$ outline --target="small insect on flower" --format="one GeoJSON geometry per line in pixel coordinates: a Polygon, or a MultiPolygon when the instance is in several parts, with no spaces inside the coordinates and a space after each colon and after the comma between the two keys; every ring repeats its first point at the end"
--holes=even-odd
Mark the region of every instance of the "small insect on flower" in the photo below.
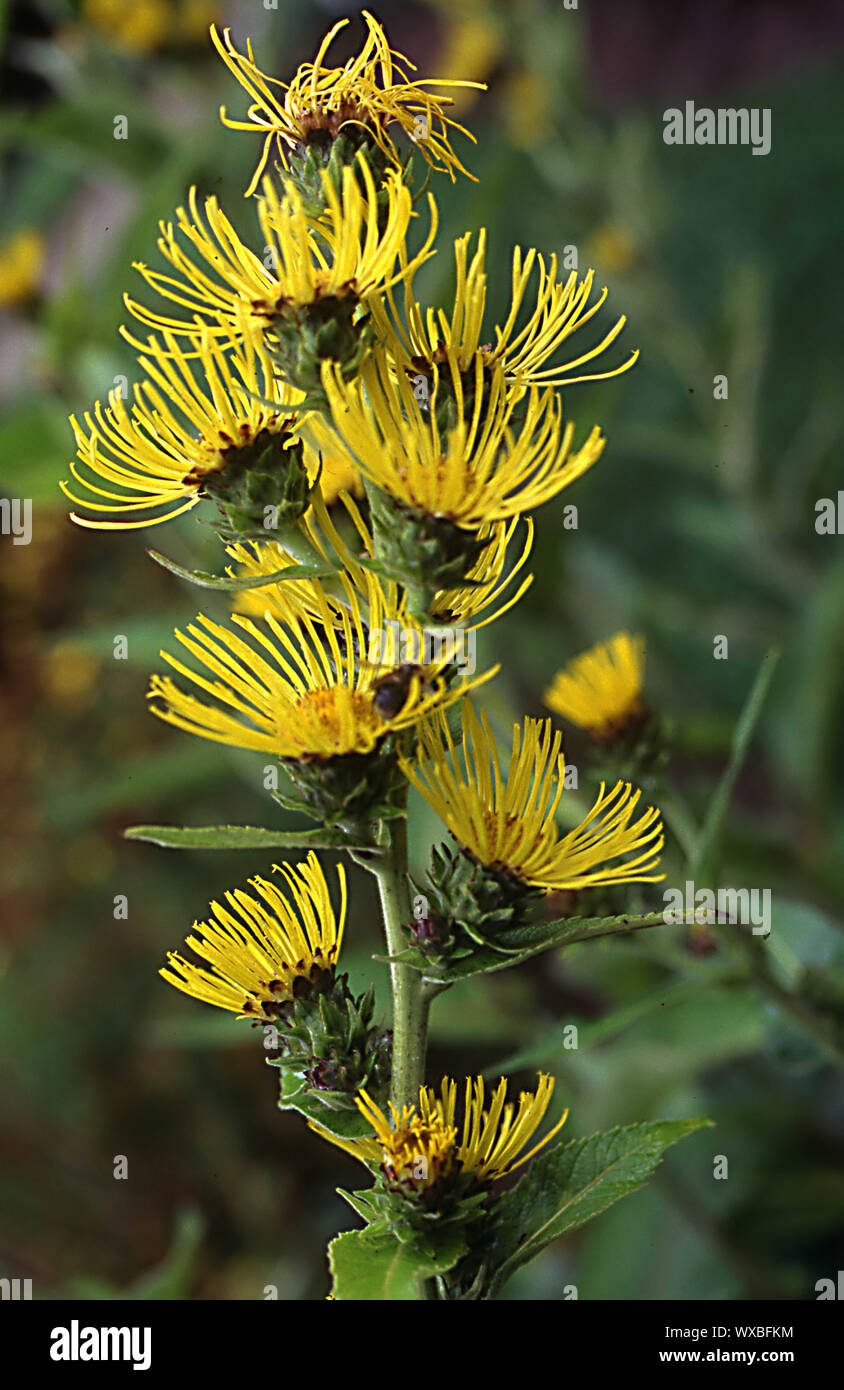
{"type": "Polygon", "coordinates": [[[343,18],[325,36],[313,63],[302,64],[289,85],[262,72],[255,62],[251,42],[247,41],[245,56],[236,49],[228,29],[220,36],[213,26],[209,32],[219,55],[252,100],[245,120],[230,119],[222,106],[219,117],[230,129],[261,132],[265,137],[262,154],[246,192],[248,197],[256,188],[275,144],[282,167],[289,168],[289,153],[298,146],[335,138],[342,132],[355,134],[363,144],[370,141],[395,168],[400,167],[401,156],[387,129],[394,124],[412,139],[432,169],[445,170],[454,181],[456,171],[468,174],[450,146],[449,128],[459,132],[474,142],[471,133],[444,115],[453,100],[427,91],[425,87],[484,88],[482,83],[441,79],[411,79],[408,74],[416,70],[407,58],[391,50],[381,25],[366,11],[361,13],[368,31],[362,50],[342,67],[326,67],[323,62],[336,35],[350,22],[343,18]]]}
{"type": "Polygon", "coordinates": [[[483,1078],[466,1079],[462,1128],[456,1118],[457,1082],[447,1077],[442,1079],[439,1095],[432,1087],[420,1086],[418,1103],[402,1107],[401,1113],[391,1102],[388,1115],[363,1091],[357,1099],[358,1109],[374,1130],[374,1138],[340,1139],[309,1120],[310,1127],[360,1161],[379,1168],[388,1187],[410,1194],[435,1190],[441,1197],[449,1187],[467,1183],[477,1187],[491,1184],[525,1164],[554,1138],[567,1119],[568,1110],[534,1147],[523,1152],[545,1117],[554,1089],[554,1078],[540,1073],[536,1093],[520,1091],[518,1105],[507,1101],[507,1080],[502,1077],[487,1103],[483,1078]]]}
{"type": "Polygon", "coordinates": [[[645,646],[644,638],[623,631],[579,655],[557,673],[542,698],[548,708],[586,730],[599,741],[607,742],[641,723],[646,714],[642,698],[645,646]]]}
{"type": "Polygon", "coordinates": [[[199,966],[175,952],[167,952],[168,965],[159,972],[166,981],[189,995],[258,1023],[273,1023],[287,1002],[331,985],[342,941],[346,910],[346,883],[343,865],[336,866],[341,900],[335,913],[323,870],[313,850],[303,864],[273,866],[285,881],[289,896],[274,883],[258,876],[248,881],[257,897],[239,889],[224,893],[225,903],[211,902],[211,919],[194,923],[194,935],[187,938],[186,945],[212,968],[199,966]]]}
{"type": "Polygon", "coordinates": [[[177,637],[197,661],[219,679],[211,681],[164,652],[162,656],[179,673],[216,701],[213,705],[181,690],[171,679],[153,676],[150,692],[154,714],[185,731],[232,746],[269,752],[284,760],[326,760],[349,754],[369,754],[388,733],[415,726],[426,713],[452,705],[461,695],[495,675],[494,669],[451,686],[437,670],[428,671],[424,681],[414,675],[404,691],[405,701],[390,700],[395,712],[376,707],[377,667],[357,655],[367,651],[368,631],[381,630],[396,616],[387,609],[379,583],[369,575],[368,603],[356,591],[345,575],[341,580],[344,603],[333,603],[315,585],[314,602],[320,618],[308,612],[279,621],[268,612],[261,624],[236,614],[232,620],[249,641],[202,615],[177,637]]]}
{"type": "Polygon", "coordinates": [[[430,695],[436,688],[428,678],[424,667],[408,661],[372,681],[373,705],[378,714],[386,720],[394,719],[406,705],[416,685],[424,695],[430,695]]]}
{"type": "Polygon", "coordinates": [[[550,720],[525,719],[522,726],[514,725],[512,751],[506,777],[502,773],[497,747],[485,712],[479,718],[468,699],[462,706],[462,762],[445,719],[426,720],[419,733],[418,766],[403,757],[402,770],[464,848],[478,863],[530,886],[545,890],[576,889],[631,882],[656,882],[665,876],[657,872],[664,837],[659,810],[650,806],[634,821],[633,817],[641,792],[620,781],[608,792],[603,782],[590,812],[575,829],[560,835],[555,818],[564,786],[565,767],[559,732],[552,733],[550,720]]]}
{"type": "Polygon", "coordinates": [[[578,374],[578,369],[596,360],[617,338],[627,322],[623,314],[595,345],[564,361],[550,362],[569,337],[586,325],[601,308],[608,294],[604,287],[591,305],[594,273],[590,268],[582,278],[572,270],[564,282],[559,281],[556,254],[548,262],[533,249],[514,248],[510,309],[503,326],[494,328],[494,343],[482,341],[487,289],[485,264],[486,230],[481,228],[476,252],[469,262],[470,232],[455,240],[456,292],[450,318],[443,310],[424,309],[413,295],[414,272],[403,279],[403,314],[398,308],[392,289],[372,306],[379,337],[390,337],[397,365],[408,375],[430,375],[437,364],[446,376],[459,374],[470,383],[475,362],[480,361],[485,373],[501,366],[507,385],[521,391],[531,385],[560,387],[617,376],[632,367],[640,354],[635,349],[623,363],[602,371],[578,374]],[[528,289],[535,266],[538,273],[535,294],[528,302],[528,289]]]}
{"type": "Polygon", "coordinates": [[[105,408],[99,403],[79,421],[71,417],[78,448],[78,461],[69,465],[75,484],[60,483],[65,495],[80,508],[96,514],[93,518],[72,512],[70,518],[80,526],[96,529],[130,529],[163,523],[196,506],[203,496],[222,496],[268,447],[273,454],[275,471],[296,466],[295,416],[290,412],[303,397],[277,380],[264,349],[247,337],[227,354],[209,329],[195,323],[184,344],[165,329],[160,341],[152,336],[138,362],[147,378],[133,387],[133,401],[128,408],[119,387],[110,392],[105,408]],[[256,398],[278,402],[278,411],[256,398]]]}

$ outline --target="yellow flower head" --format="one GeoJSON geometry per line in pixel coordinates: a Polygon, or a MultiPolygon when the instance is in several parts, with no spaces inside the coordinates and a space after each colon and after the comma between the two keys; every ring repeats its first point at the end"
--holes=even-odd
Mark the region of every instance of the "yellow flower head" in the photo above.
{"type": "Polygon", "coordinates": [[[567,1110],[555,1126],[527,1152],[522,1152],[543,1120],[554,1089],[554,1078],[540,1073],[536,1093],[520,1092],[518,1106],[506,1100],[508,1083],[502,1077],[487,1105],[483,1078],[466,1079],[463,1123],[459,1126],[456,1119],[457,1082],[443,1078],[439,1095],[431,1087],[420,1087],[418,1105],[405,1106],[400,1113],[391,1102],[388,1115],[375,1104],[364,1090],[357,1099],[358,1108],[374,1130],[375,1137],[347,1140],[333,1136],[316,1123],[310,1127],[364,1163],[379,1165],[389,1184],[410,1192],[423,1191],[465,1175],[478,1184],[491,1184],[528,1161],[558,1133],[568,1116],[567,1110]]]}
{"type": "Polygon", "coordinates": [[[336,916],[322,868],[313,850],[303,864],[273,866],[285,878],[289,897],[272,882],[258,876],[248,881],[257,898],[239,889],[225,893],[225,905],[212,901],[210,921],[193,923],[196,936],[188,936],[186,944],[212,968],[205,969],[173,951],[167,954],[168,965],[159,972],[171,985],[196,998],[257,1022],[273,1023],[282,1005],[333,973],[341,945],[346,911],[346,884],[343,866],[336,866],[341,895],[339,912],[336,916]]]}
{"type": "Polygon", "coordinates": [[[549,500],[584,473],[600,456],[606,442],[596,426],[579,450],[570,453],[575,424],[562,425],[562,404],[552,391],[533,388],[520,400],[508,387],[499,368],[485,385],[480,358],[476,359],[470,393],[459,376],[435,373],[430,395],[418,400],[405,373],[396,374],[384,347],[375,346],[359,379],[348,383],[331,363],[324,364],[322,377],[336,436],[355,458],[364,476],[404,506],[470,529],[512,518],[549,500]],[[437,407],[441,392],[454,391],[455,425],[443,428],[439,422],[437,407]]]}
{"type": "Polygon", "coordinates": [[[371,752],[385,735],[413,726],[428,713],[448,707],[469,690],[495,675],[495,669],[448,689],[440,664],[428,667],[412,666],[390,675],[376,660],[357,659],[383,634],[391,617],[378,584],[372,577],[369,588],[368,625],[364,623],[361,600],[348,579],[342,580],[347,604],[332,605],[320,591],[316,595],[318,620],[309,613],[291,614],[281,623],[268,612],[260,625],[238,614],[231,620],[251,641],[201,615],[186,631],[174,634],[198,663],[218,679],[199,674],[165,652],[161,653],[170,666],[217,702],[213,705],[181,690],[169,677],[153,676],[150,691],[154,714],[183,730],[227,745],[268,752],[282,759],[324,760],[346,754],[371,752]],[[385,683],[392,678],[387,699],[385,683]]]}
{"type": "Polygon", "coordinates": [[[237,52],[228,29],[220,36],[212,26],[211,37],[224,62],[252,100],[245,120],[230,120],[224,106],[220,111],[221,120],[231,129],[259,132],[265,136],[261,157],[246,193],[253,193],[275,145],[282,165],[288,168],[288,150],[326,135],[333,139],[342,130],[357,127],[371,138],[395,168],[400,166],[401,156],[387,129],[394,124],[413,140],[432,169],[445,170],[454,179],[456,171],[467,173],[450,146],[449,127],[474,140],[474,136],[444,114],[452,99],[425,91],[426,87],[484,87],[476,82],[409,78],[415,66],[390,48],[383,30],[370,13],[362,13],[368,32],[362,50],[342,67],[325,67],[324,60],[335,35],[350,22],[341,19],[323,39],[314,62],[301,65],[290,84],[265,75],[255,63],[251,42],[247,41],[247,55],[237,52]]]}
{"type": "Polygon", "coordinates": [[[612,739],[622,730],[639,721],[645,712],[642,697],[645,645],[644,638],[621,631],[606,642],[599,644],[576,657],[562,670],[557,673],[542,698],[548,708],[588,731],[596,738],[603,741],[612,739]]]}
{"type": "MultiPolygon", "coordinates": [[[[190,190],[187,211],[181,207],[176,210],[177,230],[199,255],[197,260],[182,248],[173,224],[162,222],[158,248],[176,272],[175,276],[152,270],[142,263],[134,263],[146,281],[159,293],[191,316],[211,320],[213,333],[236,339],[244,333],[244,308],[253,331],[270,331],[281,315],[290,317],[333,299],[353,310],[367,305],[372,294],[411,272],[432,254],[437,224],[436,205],[429,195],[430,228],[421,250],[408,262],[406,255],[395,271],[413,213],[410,190],[390,171],[384,185],[386,196],[382,225],[374,182],[365,160],[360,158],[353,169],[346,165],[339,194],[326,173],[322,173],[326,210],[318,220],[306,213],[300,192],[288,181],[282,198],[266,178],[256,207],[264,251],[264,260],[245,245],[213,196],[205,199],[203,219],[195,188],[190,190]]],[[[192,323],[157,313],[126,295],[125,303],[136,318],[156,329],[183,334],[192,332],[192,323]]]]}
{"type": "Polygon", "coordinates": [[[485,266],[486,230],[481,228],[476,251],[469,261],[470,232],[455,240],[456,292],[450,316],[442,310],[423,309],[413,295],[413,272],[404,279],[404,314],[400,314],[392,291],[372,306],[380,336],[392,335],[396,340],[394,354],[406,373],[431,373],[434,364],[446,364],[451,372],[470,375],[478,358],[488,372],[500,365],[508,384],[524,387],[534,385],[559,387],[617,376],[632,367],[638,356],[637,349],[620,365],[604,371],[576,374],[578,369],[598,358],[616,339],[627,321],[623,314],[596,346],[546,366],[570,336],[589,322],[605,302],[608,290],[604,287],[590,306],[595,272],[590,269],[581,280],[573,270],[564,282],[558,281],[558,261],[554,254],[547,263],[534,249],[514,248],[510,310],[503,326],[494,328],[495,343],[482,343],[487,283],[485,266]],[[535,266],[538,272],[535,294],[528,300],[528,289],[535,266]]]}
{"type": "Polygon", "coordinates": [[[164,44],[172,30],[175,17],[167,0],[137,0],[129,6],[121,0],[83,0],[82,16],[86,23],[110,40],[117,48],[133,54],[148,54],[164,44]]]}
{"type": "Polygon", "coordinates": [[[0,248],[0,306],[22,304],[32,297],[38,288],[42,277],[46,258],[46,248],[43,236],[35,228],[25,228],[10,237],[0,248]]]}
{"type": "Polygon", "coordinates": [[[470,702],[464,701],[462,719],[462,763],[445,719],[428,720],[419,731],[418,766],[402,758],[402,769],[464,849],[483,865],[503,871],[525,884],[546,890],[578,889],[630,882],[658,882],[663,876],[656,872],[664,839],[659,811],[649,806],[637,820],[632,820],[641,792],[620,781],[608,793],[603,782],[592,809],[579,825],[561,836],[555,818],[564,785],[565,762],[560,749],[561,735],[552,732],[551,722],[527,718],[514,728],[512,752],[506,776],[502,776],[497,747],[485,713],[478,718],[470,702]]]}
{"type": "Polygon", "coordinates": [[[81,526],[96,529],[131,529],[165,522],[197,505],[205,486],[264,437],[284,437],[284,448],[295,443],[293,407],[303,395],[277,381],[267,355],[258,342],[245,338],[227,353],[209,330],[195,323],[184,345],[166,329],[160,342],[153,336],[138,361],[147,378],[133,387],[134,402],[128,409],[119,387],[112,391],[104,408],[100,402],[80,420],[70,417],[78,448],[78,461],[69,465],[75,484],[59,484],[71,502],[99,515],[93,519],[71,512],[71,519],[81,526]],[[256,396],[278,402],[279,411],[258,402],[256,396]]]}

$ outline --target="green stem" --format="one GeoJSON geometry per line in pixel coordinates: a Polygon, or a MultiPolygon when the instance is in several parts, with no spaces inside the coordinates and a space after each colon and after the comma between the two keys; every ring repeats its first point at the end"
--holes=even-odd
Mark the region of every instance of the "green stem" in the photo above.
{"type": "MultiPolygon", "coordinates": [[[[428,1002],[423,996],[421,973],[394,960],[390,965],[393,1000],[393,1054],[391,1099],[397,1108],[417,1103],[419,1088],[424,1079],[428,1002]]],[[[405,817],[387,823],[383,858],[370,867],[378,883],[388,950],[390,957],[398,956],[407,946],[406,929],[411,917],[407,873],[407,825],[405,817]]]]}

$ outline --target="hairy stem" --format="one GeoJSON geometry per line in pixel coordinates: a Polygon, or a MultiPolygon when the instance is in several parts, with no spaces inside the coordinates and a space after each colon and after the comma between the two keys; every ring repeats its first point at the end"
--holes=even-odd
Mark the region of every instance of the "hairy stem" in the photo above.
{"type": "MultiPolygon", "coordinates": [[[[421,973],[394,960],[390,965],[393,1000],[393,1053],[391,1099],[397,1108],[417,1102],[419,1088],[424,1079],[428,1002],[424,1000],[421,973]]],[[[400,954],[407,945],[405,930],[411,918],[407,874],[407,823],[402,817],[387,823],[383,858],[370,869],[378,881],[388,952],[391,957],[400,954]]]]}

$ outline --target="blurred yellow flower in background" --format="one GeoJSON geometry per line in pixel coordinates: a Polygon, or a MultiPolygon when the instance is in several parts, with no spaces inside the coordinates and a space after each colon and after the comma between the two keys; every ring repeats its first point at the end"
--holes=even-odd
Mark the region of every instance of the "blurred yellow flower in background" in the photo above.
{"type": "Polygon", "coordinates": [[[9,237],[0,247],[0,305],[14,306],[24,303],[34,295],[40,284],[46,260],[46,243],[40,232],[33,228],[24,228],[9,237]]]}
{"type": "Polygon", "coordinates": [[[206,0],[83,0],[82,20],[116,48],[138,56],[144,56],[168,44],[179,43],[194,44],[205,40],[210,24],[218,17],[218,6],[206,0]]]}
{"type": "Polygon", "coordinates": [[[642,693],[645,647],[644,638],[620,632],[606,642],[600,643],[577,656],[562,670],[558,672],[542,697],[548,708],[601,739],[611,738],[621,729],[643,715],[642,693]]]}
{"type": "Polygon", "coordinates": [[[631,269],[637,259],[638,247],[636,240],[623,225],[611,220],[599,225],[587,242],[587,251],[588,259],[600,267],[602,271],[623,275],[631,269]]]}
{"type": "Polygon", "coordinates": [[[170,4],[165,0],[132,0],[132,4],[124,0],[83,0],[82,16],[84,21],[119,48],[134,54],[147,54],[161,46],[165,41],[171,26],[173,15],[170,4]]]}

